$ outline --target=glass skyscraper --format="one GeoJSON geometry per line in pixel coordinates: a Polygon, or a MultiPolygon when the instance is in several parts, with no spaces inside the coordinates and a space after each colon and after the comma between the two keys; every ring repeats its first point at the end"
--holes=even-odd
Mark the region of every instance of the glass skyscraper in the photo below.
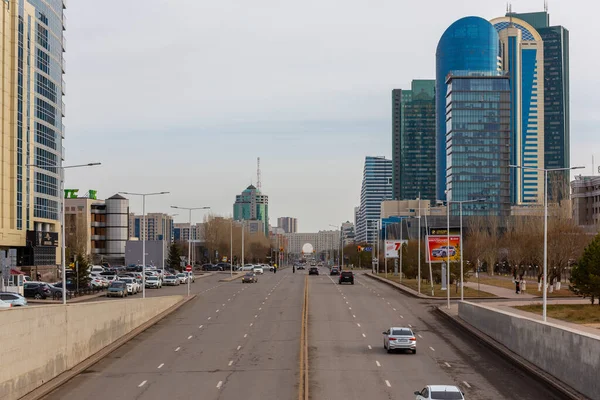
{"type": "MultiPolygon", "coordinates": [[[[569,96],[569,31],[561,26],[551,26],[549,15],[546,11],[541,12],[506,14],[525,21],[535,28],[543,40],[544,78],[544,162],[545,168],[570,168],[570,119],[569,96]]],[[[569,184],[569,172],[563,172],[564,186],[569,184]]],[[[549,195],[553,193],[550,189],[549,195]]],[[[553,180],[549,180],[551,185],[553,180]]]]}
{"type": "Polygon", "coordinates": [[[381,201],[392,199],[392,161],[383,157],[375,157],[367,156],[365,159],[361,192],[361,201],[357,216],[357,222],[355,234],[355,243],[375,243],[377,236],[377,229],[381,211],[381,201]]]}
{"type": "MultiPolygon", "coordinates": [[[[446,100],[447,130],[446,137],[446,160],[447,170],[446,174],[447,200],[453,202],[483,199],[485,201],[463,204],[463,215],[489,215],[504,216],[510,214],[509,167],[511,104],[511,91],[508,75],[497,71],[471,71],[450,73],[446,82],[448,89],[446,100]]],[[[458,204],[452,204],[453,210],[458,208],[458,204]]]]}
{"type": "Polygon", "coordinates": [[[499,38],[496,30],[491,23],[481,17],[465,17],[453,23],[443,34],[438,44],[436,52],[436,85],[435,89],[436,105],[436,195],[437,199],[445,199],[446,181],[446,115],[447,77],[450,72],[465,71],[499,71],[499,38]]]}
{"type": "Polygon", "coordinates": [[[436,159],[436,145],[435,80],[413,80],[411,86],[411,90],[394,89],[392,93],[393,137],[393,199],[406,200],[421,198],[432,201],[436,199],[435,187],[436,159]]]}
{"type": "Polygon", "coordinates": [[[254,186],[250,185],[239,195],[236,196],[236,200],[233,206],[233,216],[234,220],[259,221],[263,224],[262,228],[264,233],[268,238],[269,234],[268,199],[268,196],[263,194],[254,186]]]}

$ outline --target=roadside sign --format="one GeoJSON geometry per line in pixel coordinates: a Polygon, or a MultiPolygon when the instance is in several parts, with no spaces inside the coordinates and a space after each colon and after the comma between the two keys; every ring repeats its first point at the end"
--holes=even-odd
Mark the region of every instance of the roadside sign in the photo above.
{"type": "Polygon", "coordinates": [[[398,258],[399,256],[399,251],[402,245],[402,244],[406,244],[409,243],[405,240],[386,240],[385,243],[385,258],[398,258]]]}
{"type": "Polygon", "coordinates": [[[185,261],[181,261],[180,264],[181,267],[184,267],[186,265],[185,261]]]}
{"type": "Polygon", "coordinates": [[[186,267],[186,271],[188,272],[192,271],[192,267],[191,265],[187,265],[186,267]]]}
{"type": "Polygon", "coordinates": [[[448,244],[448,236],[429,235],[426,237],[427,245],[427,262],[437,263],[446,262],[450,255],[450,261],[459,261],[460,259],[461,244],[460,236],[449,236],[450,240],[448,244]]]}
{"type": "Polygon", "coordinates": [[[370,252],[372,251],[372,247],[365,247],[361,249],[363,250],[361,251],[370,252]]]}

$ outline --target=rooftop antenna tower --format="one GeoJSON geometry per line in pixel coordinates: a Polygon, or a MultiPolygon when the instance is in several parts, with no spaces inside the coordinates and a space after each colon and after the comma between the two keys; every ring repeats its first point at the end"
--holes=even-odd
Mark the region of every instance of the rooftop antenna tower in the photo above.
{"type": "Polygon", "coordinates": [[[512,27],[513,26],[513,22],[512,17],[513,19],[512,12],[512,5],[509,1],[507,4],[507,14],[509,15],[509,19],[510,23],[509,25],[512,27]]]}
{"type": "Polygon", "coordinates": [[[544,0],[544,11],[547,12],[548,12],[548,0],[544,0]]]}
{"type": "Polygon", "coordinates": [[[257,188],[260,192],[261,188],[261,176],[260,161],[260,157],[258,157],[257,160],[257,188]]]}

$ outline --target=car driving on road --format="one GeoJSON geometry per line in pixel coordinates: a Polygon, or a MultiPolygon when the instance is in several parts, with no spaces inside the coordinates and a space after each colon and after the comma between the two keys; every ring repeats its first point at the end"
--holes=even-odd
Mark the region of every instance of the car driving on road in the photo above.
{"type": "Polygon", "coordinates": [[[347,283],[354,285],[354,276],[353,272],[349,271],[342,271],[339,276],[338,284],[347,283]]]}
{"type": "Polygon", "coordinates": [[[0,295],[0,301],[4,301],[4,302],[12,304],[13,307],[20,306],[25,306],[27,305],[27,301],[25,297],[20,295],[21,294],[10,292],[1,292],[0,295]]]}
{"type": "Polygon", "coordinates": [[[187,282],[188,277],[187,276],[185,273],[179,273],[175,276],[179,279],[181,285],[182,284],[186,284],[187,282]]]}
{"type": "Polygon", "coordinates": [[[387,331],[383,332],[383,345],[389,354],[394,350],[410,350],[414,354],[416,354],[416,338],[412,329],[405,327],[390,327],[387,331]]]}
{"type": "Polygon", "coordinates": [[[256,274],[262,274],[260,275],[264,274],[264,270],[262,266],[256,266],[253,268],[253,272],[256,274]]]}
{"type": "Polygon", "coordinates": [[[258,281],[258,279],[255,273],[253,272],[246,272],[242,279],[242,283],[257,283],[258,281]]]}
{"type": "Polygon", "coordinates": [[[310,267],[309,271],[309,275],[319,275],[319,271],[317,267],[310,267]]]}
{"type": "Polygon", "coordinates": [[[465,399],[464,395],[458,387],[451,385],[430,385],[419,391],[415,391],[414,393],[416,396],[416,400],[463,400],[465,399]]]}
{"type": "Polygon", "coordinates": [[[332,267],[330,271],[330,275],[339,275],[340,273],[339,268],[337,267],[332,267]]]}

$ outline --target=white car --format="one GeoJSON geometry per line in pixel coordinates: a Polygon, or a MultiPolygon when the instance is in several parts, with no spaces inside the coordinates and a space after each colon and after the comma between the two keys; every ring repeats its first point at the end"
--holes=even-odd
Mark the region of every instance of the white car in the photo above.
{"type": "Polygon", "coordinates": [[[103,288],[108,286],[108,281],[105,279],[101,277],[97,276],[90,276],[90,285],[95,288],[103,288]]]}
{"type": "Polygon", "coordinates": [[[90,270],[91,275],[92,274],[96,273],[100,273],[105,272],[105,271],[104,267],[101,266],[93,265],[90,270]]]}
{"type": "Polygon", "coordinates": [[[246,264],[248,265],[243,266],[241,270],[242,271],[246,272],[251,271],[253,271],[255,267],[255,266],[251,264],[246,264]]]}
{"type": "Polygon", "coordinates": [[[162,283],[161,279],[156,276],[150,276],[145,278],[145,284],[146,288],[155,288],[159,289],[162,287],[162,283]]]}
{"type": "Polygon", "coordinates": [[[256,266],[253,268],[253,272],[256,274],[264,274],[264,271],[262,266],[256,266]]]}
{"type": "Polygon", "coordinates": [[[188,277],[187,277],[186,273],[179,273],[176,275],[180,282],[180,284],[186,284],[187,282],[188,277]]]}
{"type": "Polygon", "coordinates": [[[3,309],[7,309],[12,308],[12,304],[8,302],[6,302],[2,300],[0,300],[0,310],[3,309]]]}
{"type": "Polygon", "coordinates": [[[429,385],[420,391],[415,391],[414,393],[416,396],[416,400],[434,400],[438,399],[457,400],[463,400],[465,399],[464,395],[461,391],[457,386],[447,385],[429,385]]]}
{"type": "Polygon", "coordinates": [[[141,288],[136,279],[131,277],[125,277],[118,279],[121,281],[126,283],[127,285],[128,294],[137,294],[141,289],[141,288]]]}
{"type": "Polygon", "coordinates": [[[394,350],[408,350],[415,354],[417,350],[416,347],[416,338],[413,331],[407,327],[390,327],[387,331],[383,332],[383,346],[389,354],[394,350]]]}

